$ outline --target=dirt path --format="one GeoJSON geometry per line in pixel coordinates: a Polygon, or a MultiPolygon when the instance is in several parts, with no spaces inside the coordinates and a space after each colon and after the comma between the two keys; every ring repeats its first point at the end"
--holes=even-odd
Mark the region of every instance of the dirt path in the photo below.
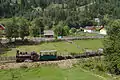
{"type": "Polygon", "coordinates": [[[69,60],[55,61],[50,61],[36,62],[31,62],[27,63],[29,62],[24,63],[26,62],[22,63],[10,63],[2,64],[0,65],[0,69],[11,69],[25,67],[29,67],[27,68],[31,67],[35,67],[43,65],[48,65],[52,64],[57,65],[62,68],[65,68],[72,67],[72,63],[73,64],[77,63],[77,60],[75,59],[71,59],[73,60],[69,60]]]}

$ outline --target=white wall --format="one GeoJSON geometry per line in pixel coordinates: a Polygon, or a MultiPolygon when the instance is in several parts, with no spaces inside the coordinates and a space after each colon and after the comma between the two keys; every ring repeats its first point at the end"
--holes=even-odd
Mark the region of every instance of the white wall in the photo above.
{"type": "Polygon", "coordinates": [[[94,31],[90,30],[84,30],[84,32],[92,33],[94,31]]]}
{"type": "Polygon", "coordinates": [[[100,34],[107,35],[107,31],[105,29],[101,29],[103,30],[100,30],[100,34]]]}

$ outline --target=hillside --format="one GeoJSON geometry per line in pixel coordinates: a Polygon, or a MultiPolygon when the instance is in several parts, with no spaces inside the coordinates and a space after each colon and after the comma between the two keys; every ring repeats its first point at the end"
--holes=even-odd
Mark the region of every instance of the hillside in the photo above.
{"type": "Polygon", "coordinates": [[[39,17],[43,18],[43,21],[46,26],[50,26],[54,24],[54,23],[56,24],[60,21],[65,21],[68,25],[76,27],[77,26],[93,25],[97,25],[96,24],[93,19],[97,17],[100,18],[101,22],[100,24],[106,24],[105,20],[107,19],[105,18],[118,19],[120,18],[119,11],[120,13],[120,1],[118,0],[1,0],[0,3],[0,17],[3,18],[10,18],[14,16],[18,17],[22,16],[31,21],[32,20],[35,18],[39,17]]]}
{"type": "Polygon", "coordinates": [[[99,78],[99,75],[95,74],[92,72],[86,72],[78,66],[77,65],[76,67],[72,65],[75,64],[77,60],[63,60],[65,61],[60,61],[54,62],[56,61],[51,62],[31,63],[21,63],[15,64],[17,63],[13,64],[11,64],[13,63],[9,64],[9,66],[6,65],[6,67],[8,67],[13,66],[17,68],[15,69],[1,70],[0,72],[0,76],[2,80],[22,80],[20,79],[25,80],[49,80],[47,79],[52,80],[97,80],[95,79],[100,80],[104,80],[104,77],[100,76],[99,78]],[[51,73],[52,71],[52,75],[51,73]],[[18,68],[19,67],[21,68],[18,68]]]}

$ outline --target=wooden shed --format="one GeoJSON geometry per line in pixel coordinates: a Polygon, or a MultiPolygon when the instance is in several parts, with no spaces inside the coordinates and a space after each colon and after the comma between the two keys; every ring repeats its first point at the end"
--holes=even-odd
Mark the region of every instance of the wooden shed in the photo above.
{"type": "Polygon", "coordinates": [[[51,38],[55,37],[54,36],[54,31],[52,30],[44,30],[44,37],[51,38]]]}

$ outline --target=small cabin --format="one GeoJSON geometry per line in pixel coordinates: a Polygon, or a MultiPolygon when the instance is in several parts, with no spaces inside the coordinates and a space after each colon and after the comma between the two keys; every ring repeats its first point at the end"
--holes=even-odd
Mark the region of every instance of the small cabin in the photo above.
{"type": "Polygon", "coordinates": [[[53,38],[54,36],[54,31],[52,30],[44,30],[44,37],[49,38],[53,38]]]}
{"type": "Polygon", "coordinates": [[[100,26],[102,27],[98,30],[100,31],[99,34],[106,35],[107,35],[107,30],[103,27],[105,26],[100,26]]]}

